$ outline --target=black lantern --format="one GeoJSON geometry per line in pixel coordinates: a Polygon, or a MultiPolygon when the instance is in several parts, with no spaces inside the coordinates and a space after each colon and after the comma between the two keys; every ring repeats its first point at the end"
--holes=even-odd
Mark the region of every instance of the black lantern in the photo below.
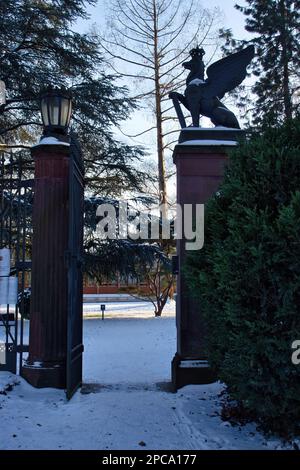
{"type": "Polygon", "coordinates": [[[69,91],[60,89],[50,89],[41,94],[40,101],[41,112],[44,128],[44,135],[67,135],[72,111],[72,98],[69,91]]]}

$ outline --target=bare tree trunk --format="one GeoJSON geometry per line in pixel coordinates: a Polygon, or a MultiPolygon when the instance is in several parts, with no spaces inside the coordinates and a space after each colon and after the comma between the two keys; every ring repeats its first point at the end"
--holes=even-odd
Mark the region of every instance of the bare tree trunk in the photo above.
{"type": "MultiPolygon", "coordinates": [[[[156,94],[156,113],[157,135],[157,143],[158,165],[159,191],[159,202],[162,207],[162,213],[165,218],[167,215],[167,197],[166,174],[165,165],[164,146],[163,141],[162,118],[160,96],[159,89],[156,94]]],[[[159,83],[157,85],[159,88],[159,83]]]]}
{"type": "Polygon", "coordinates": [[[167,185],[168,175],[166,170],[165,155],[166,151],[177,139],[170,142],[170,135],[177,131],[173,128],[169,130],[168,125],[177,120],[168,97],[169,91],[178,89],[185,84],[184,70],[180,65],[182,60],[191,47],[204,42],[214,27],[214,21],[218,14],[216,10],[210,12],[206,9],[201,8],[199,0],[147,0],[112,0],[111,16],[113,20],[106,36],[101,37],[102,48],[108,56],[115,60],[117,65],[112,64],[113,70],[125,78],[138,78],[142,85],[141,94],[134,92],[136,99],[152,99],[155,121],[152,126],[137,134],[128,136],[135,139],[155,129],[157,154],[159,202],[163,207],[163,216],[167,217],[167,185]],[[190,32],[190,38],[181,40],[181,35],[190,32]],[[121,62],[126,66],[120,67],[121,62]]]}
{"type": "Polygon", "coordinates": [[[156,0],[153,1],[154,45],[154,56],[155,78],[155,108],[157,132],[157,143],[158,165],[159,198],[159,204],[162,205],[162,213],[163,217],[167,217],[167,193],[166,182],[165,159],[164,153],[163,132],[163,127],[161,103],[162,99],[161,93],[160,76],[160,60],[158,48],[158,22],[156,4],[156,0]]]}
{"type": "MultiPolygon", "coordinates": [[[[150,127],[135,135],[129,135],[130,138],[137,138],[155,130],[156,136],[157,164],[158,169],[156,191],[158,186],[162,217],[167,218],[168,214],[168,206],[167,187],[168,175],[165,158],[168,151],[177,140],[178,128],[174,129],[172,125],[177,119],[168,96],[170,91],[178,90],[185,85],[185,71],[181,64],[192,47],[197,45],[203,45],[214,28],[214,23],[218,14],[217,10],[210,11],[202,8],[199,0],[132,0],[111,0],[111,22],[106,35],[101,37],[102,49],[112,59],[111,68],[124,78],[136,78],[141,90],[140,94],[135,88],[133,98],[146,102],[150,99],[154,114],[154,121],[150,127]]],[[[155,316],[161,316],[174,282],[173,277],[158,263],[157,270],[151,265],[149,273],[145,273],[151,293],[149,300],[154,304],[155,316]]],[[[158,241],[161,250],[168,256],[173,246],[171,240],[163,240],[161,235],[158,241]]],[[[214,39],[210,36],[209,43],[214,39]]]]}

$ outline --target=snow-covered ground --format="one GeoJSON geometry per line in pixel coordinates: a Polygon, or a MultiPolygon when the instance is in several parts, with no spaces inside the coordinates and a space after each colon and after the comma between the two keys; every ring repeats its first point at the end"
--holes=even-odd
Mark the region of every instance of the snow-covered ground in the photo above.
{"type": "Polygon", "coordinates": [[[126,306],[120,315],[107,314],[106,320],[87,318],[84,322],[85,351],[84,358],[84,388],[68,402],[63,391],[50,389],[34,389],[21,378],[4,372],[0,372],[0,449],[99,449],[122,450],[145,449],[151,450],[234,449],[266,449],[283,448],[278,439],[267,439],[257,431],[254,424],[234,427],[220,419],[221,404],[219,395],[224,387],[218,383],[205,386],[188,386],[174,394],[169,392],[170,364],[176,348],[176,334],[174,312],[174,305],[170,304],[169,314],[161,318],[156,318],[149,314],[151,307],[144,309],[126,306]]]}
{"type": "MultiPolygon", "coordinates": [[[[143,301],[138,301],[134,302],[110,302],[88,303],[83,303],[83,313],[86,318],[90,316],[95,317],[95,314],[101,316],[102,316],[101,308],[101,304],[105,304],[105,310],[104,317],[107,318],[153,318],[154,312],[154,307],[151,302],[143,301]]],[[[175,307],[175,301],[169,301],[164,308],[163,317],[174,317],[175,307]]]]}

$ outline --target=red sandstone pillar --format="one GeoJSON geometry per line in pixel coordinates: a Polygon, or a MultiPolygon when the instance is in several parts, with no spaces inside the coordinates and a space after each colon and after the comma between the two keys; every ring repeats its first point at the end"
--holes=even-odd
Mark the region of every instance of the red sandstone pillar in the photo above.
{"type": "MultiPolygon", "coordinates": [[[[179,141],[181,143],[175,147],[173,158],[177,168],[177,203],[181,205],[184,213],[184,204],[205,204],[210,197],[216,192],[223,178],[225,165],[228,158],[228,153],[236,143],[237,139],[243,136],[243,132],[238,130],[196,129],[191,128],[182,131],[179,141]]],[[[172,363],[172,382],[175,390],[187,384],[200,384],[213,382],[215,378],[209,366],[205,352],[206,338],[207,334],[205,324],[201,314],[201,305],[193,298],[187,287],[182,270],[185,261],[186,253],[185,246],[186,240],[182,239],[177,241],[178,269],[176,306],[177,352],[172,363]]]]}
{"type": "Polygon", "coordinates": [[[67,319],[67,269],[64,256],[68,246],[68,208],[69,186],[69,165],[70,145],[57,145],[38,145],[32,149],[32,154],[35,160],[35,190],[33,212],[33,238],[31,296],[29,356],[22,369],[22,376],[31,384],[36,387],[43,387],[66,388],[67,319]]]}

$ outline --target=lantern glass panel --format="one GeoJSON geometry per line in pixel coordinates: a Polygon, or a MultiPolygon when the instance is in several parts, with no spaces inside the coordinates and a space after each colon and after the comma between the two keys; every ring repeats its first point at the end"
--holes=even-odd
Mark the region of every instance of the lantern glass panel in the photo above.
{"type": "Polygon", "coordinates": [[[67,124],[69,125],[71,119],[72,109],[72,101],[70,100],[68,101],[69,105],[68,111],[67,124]]]}
{"type": "Polygon", "coordinates": [[[67,98],[61,98],[61,120],[60,124],[65,127],[68,125],[69,121],[69,116],[70,112],[69,111],[69,107],[71,107],[67,98]]]}
{"type": "Polygon", "coordinates": [[[1,80],[0,81],[0,105],[5,105],[6,103],[6,93],[5,82],[1,80]]]}
{"type": "Polygon", "coordinates": [[[47,101],[46,99],[43,99],[41,103],[41,109],[42,115],[44,126],[49,126],[50,122],[49,124],[48,112],[47,101]]]}
{"type": "Polygon", "coordinates": [[[48,103],[49,109],[50,125],[55,126],[59,126],[60,124],[59,120],[60,108],[60,98],[56,96],[54,96],[49,99],[49,105],[48,103]]]}

